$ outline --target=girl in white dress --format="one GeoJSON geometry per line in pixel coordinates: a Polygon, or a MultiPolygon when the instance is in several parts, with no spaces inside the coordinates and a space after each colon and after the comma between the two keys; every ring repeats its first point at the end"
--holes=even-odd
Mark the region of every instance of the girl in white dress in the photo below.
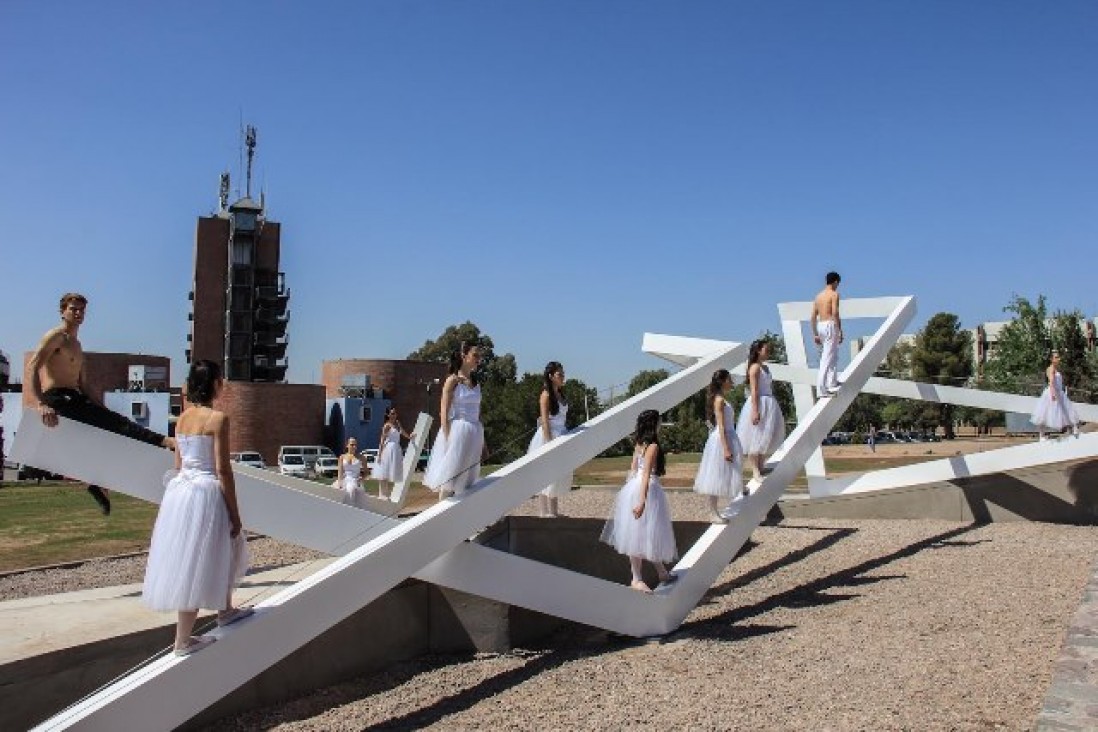
{"type": "Polygon", "coordinates": [[[716,524],[727,524],[727,518],[718,511],[718,501],[723,498],[729,502],[725,513],[731,514],[739,510],[736,500],[742,496],[742,449],[735,427],[735,417],[733,407],[725,396],[732,386],[732,378],[728,369],[719,369],[713,373],[707,392],[706,409],[708,421],[713,425],[704,447],[694,485],[694,491],[708,497],[709,510],[712,522],[716,524]]]}
{"type": "Polygon", "coordinates": [[[424,485],[439,492],[440,500],[452,495],[459,496],[479,478],[480,463],[485,449],[483,429],[480,419],[481,390],[475,372],[480,360],[479,351],[475,345],[462,342],[461,346],[450,358],[450,373],[443,385],[440,410],[441,424],[430,455],[424,477],[424,485]]]}
{"type": "Polygon", "coordinates": [[[665,473],[665,458],[658,441],[659,411],[647,410],[638,415],[634,439],[635,449],[628,479],[618,493],[613,510],[600,538],[630,559],[631,588],[647,593],[652,591],[642,578],[642,564],[645,559],[654,564],[660,584],[672,583],[677,577],[667,570],[664,563],[673,561],[678,557],[668,501],[658,478],[665,473]]]}
{"type": "MultiPolygon", "coordinates": [[[[543,373],[544,386],[539,398],[539,418],[537,427],[529,445],[528,455],[567,431],[566,421],[568,410],[568,405],[562,390],[565,380],[564,368],[559,362],[551,361],[546,366],[543,373]]],[[[568,495],[572,487],[573,474],[569,473],[560,477],[541,491],[538,496],[539,512],[540,517],[559,517],[558,502],[560,497],[568,495]]]]}
{"type": "Polygon", "coordinates": [[[741,413],[737,429],[744,454],[753,470],[754,477],[747,487],[752,488],[757,487],[763,475],[770,471],[765,470],[765,460],[778,449],[785,438],[784,416],[776,399],[773,394],[771,373],[764,363],[769,356],[769,344],[763,338],[751,343],[747,365],[747,374],[749,398],[741,413]]]}
{"type": "Polygon", "coordinates": [[[379,481],[379,497],[388,500],[391,486],[403,479],[403,463],[404,457],[400,440],[402,436],[410,441],[414,438],[414,434],[407,433],[400,424],[395,407],[390,406],[385,412],[385,422],[381,432],[378,455],[375,465],[372,471],[372,477],[379,481]]]}
{"type": "Polygon", "coordinates": [[[1047,385],[1040,396],[1036,407],[1031,416],[1031,422],[1039,428],[1039,440],[1046,440],[1046,431],[1062,432],[1069,427],[1077,437],[1079,417],[1064,388],[1062,374],[1059,369],[1061,359],[1058,351],[1053,351],[1049,365],[1046,370],[1047,385]]]}
{"type": "Polygon", "coordinates": [[[166,488],[153,530],[142,593],[143,602],[156,611],[178,611],[174,650],[177,655],[188,655],[217,640],[211,636],[191,637],[199,608],[218,609],[217,625],[226,625],[253,614],[250,607],[234,608],[231,600],[232,590],[247,568],[248,561],[229,454],[229,417],[211,407],[223,384],[218,364],[202,359],[191,366],[186,385],[187,399],[193,404],[177,420],[175,471],[166,474],[166,488]]]}
{"type": "Polygon", "coordinates": [[[356,438],[350,437],[347,442],[345,453],[338,458],[336,487],[343,491],[349,503],[354,504],[356,493],[362,489],[362,480],[363,464],[357,453],[358,442],[356,438]]]}

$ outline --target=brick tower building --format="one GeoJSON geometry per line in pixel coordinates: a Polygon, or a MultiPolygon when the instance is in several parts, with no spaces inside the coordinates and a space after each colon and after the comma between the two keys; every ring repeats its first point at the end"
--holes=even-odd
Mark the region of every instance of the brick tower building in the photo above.
{"type": "Polygon", "coordinates": [[[227,382],[218,406],[229,414],[233,428],[231,443],[232,451],[258,450],[269,464],[274,464],[280,444],[322,444],[325,394],[323,386],[286,384],[290,292],[280,269],[281,225],[267,217],[262,194],[258,203],[251,196],[251,173],[256,141],[256,129],[247,127],[247,183],[244,197],[229,205],[229,174],[222,174],[218,210],[210,216],[199,217],[196,231],[194,280],[189,297],[192,303],[186,357],[189,364],[205,358],[221,365],[227,382]]]}

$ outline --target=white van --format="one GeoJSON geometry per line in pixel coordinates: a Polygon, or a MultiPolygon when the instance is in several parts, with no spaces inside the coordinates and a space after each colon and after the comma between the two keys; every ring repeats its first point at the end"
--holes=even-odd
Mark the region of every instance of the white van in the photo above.
{"type": "Polygon", "coordinates": [[[283,463],[283,457],[290,455],[296,455],[301,456],[307,469],[311,471],[313,470],[317,459],[322,456],[328,456],[335,457],[334,453],[327,446],[313,445],[288,445],[286,446],[281,446],[279,452],[279,463],[283,463]]]}

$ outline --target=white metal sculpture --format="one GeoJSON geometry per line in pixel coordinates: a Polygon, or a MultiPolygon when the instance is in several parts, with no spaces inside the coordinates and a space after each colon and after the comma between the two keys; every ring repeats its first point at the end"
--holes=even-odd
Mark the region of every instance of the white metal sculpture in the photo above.
{"type": "MultiPolygon", "coordinates": [[[[791,366],[773,365],[774,377],[795,383],[798,424],[769,462],[774,468],[729,524],[711,526],[675,567],[680,581],[646,596],[627,587],[466,542],[468,535],[504,515],[556,475],[577,468],[631,430],[637,414],[644,409],[667,410],[703,388],[714,368],[743,366],[746,347],[739,343],[646,334],[643,349],[686,367],[682,371],[480,481],[462,499],[448,499],[410,519],[398,521],[382,506],[347,507],[285,479],[267,480],[257,470],[238,471],[238,488],[246,527],[341,556],[324,569],[259,604],[255,618],[215,632],[222,640],[191,658],[163,657],[42,724],[41,729],[171,729],[407,578],[414,577],[571,620],[635,636],[661,635],[676,628],[704,595],[800,470],[807,467],[817,494],[861,490],[897,484],[909,478],[839,482],[826,480],[819,445],[859,391],[901,392],[913,387],[922,398],[990,403],[988,392],[952,391],[869,377],[915,314],[913,297],[844,300],[844,318],[884,318],[883,324],[841,375],[844,386],[836,397],[814,403],[802,386],[814,382],[814,372],[807,368],[799,321],[806,317],[807,302],[780,305],[791,366]]],[[[112,487],[149,500],[159,501],[159,477],[171,458],[165,451],[66,421],[53,432],[40,427],[31,417],[20,431],[16,459],[112,487]]],[[[1097,436],[1087,436],[1040,454],[1030,451],[1009,460],[1058,460],[1097,448],[1097,436]]],[[[991,469],[1003,461],[980,463],[975,455],[965,471],[991,469]]]]}

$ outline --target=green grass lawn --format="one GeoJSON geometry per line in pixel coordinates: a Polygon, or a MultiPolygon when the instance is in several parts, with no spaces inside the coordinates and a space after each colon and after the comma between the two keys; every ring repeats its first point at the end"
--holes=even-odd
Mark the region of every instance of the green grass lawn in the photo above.
{"type": "Polygon", "coordinates": [[[43,482],[40,486],[35,484],[0,483],[0,571],[147,549],[158,506],[112,491],[112,514],[108,517],[102,514],[83,483],[59,482],[43,482]]]}

